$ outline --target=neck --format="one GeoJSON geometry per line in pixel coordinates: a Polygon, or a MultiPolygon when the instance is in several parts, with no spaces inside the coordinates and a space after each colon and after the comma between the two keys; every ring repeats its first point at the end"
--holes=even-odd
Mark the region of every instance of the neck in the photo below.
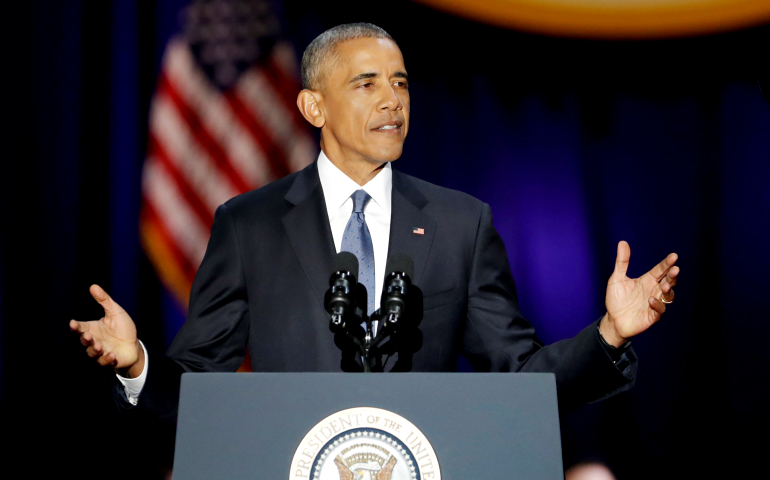
{"type": "Polygon", "coordinates": [[[372,161],[360,158],[354,159],[350,159],[336,152],[331,152],[325,148],[324,143],[321,141],[321,147],[328,159],[347,176],[361,186],[365,185],[377,175],[385,166],[388,162],[382,162],[372,161]]]}

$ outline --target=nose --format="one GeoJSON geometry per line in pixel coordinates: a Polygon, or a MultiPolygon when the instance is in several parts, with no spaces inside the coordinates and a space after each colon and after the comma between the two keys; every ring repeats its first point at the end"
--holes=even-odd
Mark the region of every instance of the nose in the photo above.
{"type": "Polygon", "coordinates": [[[380,103],[380,109],[385,110],[398,110],[402,109],[402,105],[401,101],[392,85],[388,85],[384,90],[383,97],[380,103]]]}

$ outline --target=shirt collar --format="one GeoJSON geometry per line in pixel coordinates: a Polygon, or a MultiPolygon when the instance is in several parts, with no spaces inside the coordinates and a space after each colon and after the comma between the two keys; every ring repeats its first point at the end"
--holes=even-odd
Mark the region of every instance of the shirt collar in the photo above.
{"type": "Polygon", "coordinates": [[[392,179],[392,168],[389,161],[376,176],[363,186],[357,184],[330,161],[322,150],[318,155],[317,166],[318,172],[323,191],[328,213],[336,212],[356,190],[362,189],[368,193],[376,204],[386,213],[390,213],[391,207],[392,179]]]}

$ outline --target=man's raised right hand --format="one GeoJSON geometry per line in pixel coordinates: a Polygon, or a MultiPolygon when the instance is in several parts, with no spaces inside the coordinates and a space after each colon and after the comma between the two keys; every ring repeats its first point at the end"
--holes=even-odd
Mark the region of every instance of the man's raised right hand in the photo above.
{"type": "Polygon", "coordinates": [[[139,342],[137,336],[136,326],[125,310],[121,307],[98,285],[91,285],[90,290],[91,296],[104,308],[104,315],[100,320],[80,322],[72,319],[69,324],[71,330],[80,333],[81,343],[87,347],[86,351],[89,357],[96,358],[100,365],[114,367],[117,373],[124,377],[135,378],[139,376],[143,370],[145,361],[144,351],[139,342]]]}

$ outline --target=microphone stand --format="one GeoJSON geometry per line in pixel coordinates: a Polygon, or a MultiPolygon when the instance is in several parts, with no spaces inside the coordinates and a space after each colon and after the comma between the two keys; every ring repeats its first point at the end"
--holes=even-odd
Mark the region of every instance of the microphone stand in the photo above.
{"type": "Polygon", "coordinates": [[[398,315],[388,314],[384,314],[377,310],[370,317],[366,317],[365,324],[366,322],[365,335],[362,343],[360,340],[357,344],[361,351],[363,363],[363,372],[372,372],[372,360],[376,357],[379,346],[385,338],[395,333],[394,328],[398,322],[398,315]],[[376,335],[372,327],[373,319],[378,318],[376,335]]]}
{"type": "Polygon", "coordinates": [[[366,324],[365,331],[365,335],[361,347],[363,367],[363,371],[366,373],[372,373],[372,360],[373,352],[376,351],[376,345],[373,345],[372,341],[373,337],[372,320],[373,317],[378,314],[379,310],[377,310],[370,316],[366,316],[365,323],[366,324]]]}
{"type": "Polygon", "coordinates": [[[366,320],[366,332],[364,346],[364,371],[371,371],[371,357],[377,350],[379,345],[384,339],[397,333],[398,327],[405,312],[406,306],[407,290],[411,285],[410,275],[404,271],[413,272],[412,260],[407,257],[397,255],[389,260],[387,270],[394,272],[386,276],[381,304],[381,308],[372,313],[371,317],[366,320]],[[375,316],[378,320],[376,335],[372,333],[372,320],[375,316]]]}
{"type": "MultiPolygon", "coordinates": [[[[343,332],[358,349],[362,360],[363,372],[368,373],[373,372],[373,360],[376,356],[379,346],[385,338],[395,334],[403,312],[403,304],[389,307],[389,311],[383,312],[379,309],[368,316],[359,307],[355,307],[349,315],[344,315],[339,311],[335,310],[331,311],[330,329],[337,334],[343,332]],[[377,318],[377,328],[376,335],[373,329],[373,322],[377,318]]],[[[405,288],[401,273],[396,278],[401,281],[399,285],[391,288],[401,288],[402,296],[405,292],[405,288]]],[[[335,287],[331,287],[331,294],[335,293],[335,287]]],[[[410,283],[406,276],[406,282],[410,283]]]]}
{"type": "Polygon", "coordinates": [[[344,318],[340,315],[331,315],[330,327],[333,332],[344,332],[347,337],[359,350],[362,360],[364,373],[372,373],[372,359],[376,351],[376,347],[385,337],[380,335],[373,336],[372,321],[379,313],[379,310],[373,313],[371,317],[365,315],[360,308],[356,308],[352,315],[353,319],[348,319],[344,318]],[[364,326],[360,325],[364,322],[364,326]]]}
{"type": "Polygon", "coordinates": [[[332,331],[338,331],[342,330],[350,340],[359,350],[362,360],[364,373],[372,373],[372,358],[377,346],[382,340],[379,335],[373,339],[372,320],[379,312],[379,310],[373,313],[371,317],[365,315],[360,309],[356,308],[354,318],[363,319],[364,326],[359,322],[352,329],[339,317],[332,317],[331,324],[332,331]],[[360,335],[363,331],[363,336],[360,335]]]}

